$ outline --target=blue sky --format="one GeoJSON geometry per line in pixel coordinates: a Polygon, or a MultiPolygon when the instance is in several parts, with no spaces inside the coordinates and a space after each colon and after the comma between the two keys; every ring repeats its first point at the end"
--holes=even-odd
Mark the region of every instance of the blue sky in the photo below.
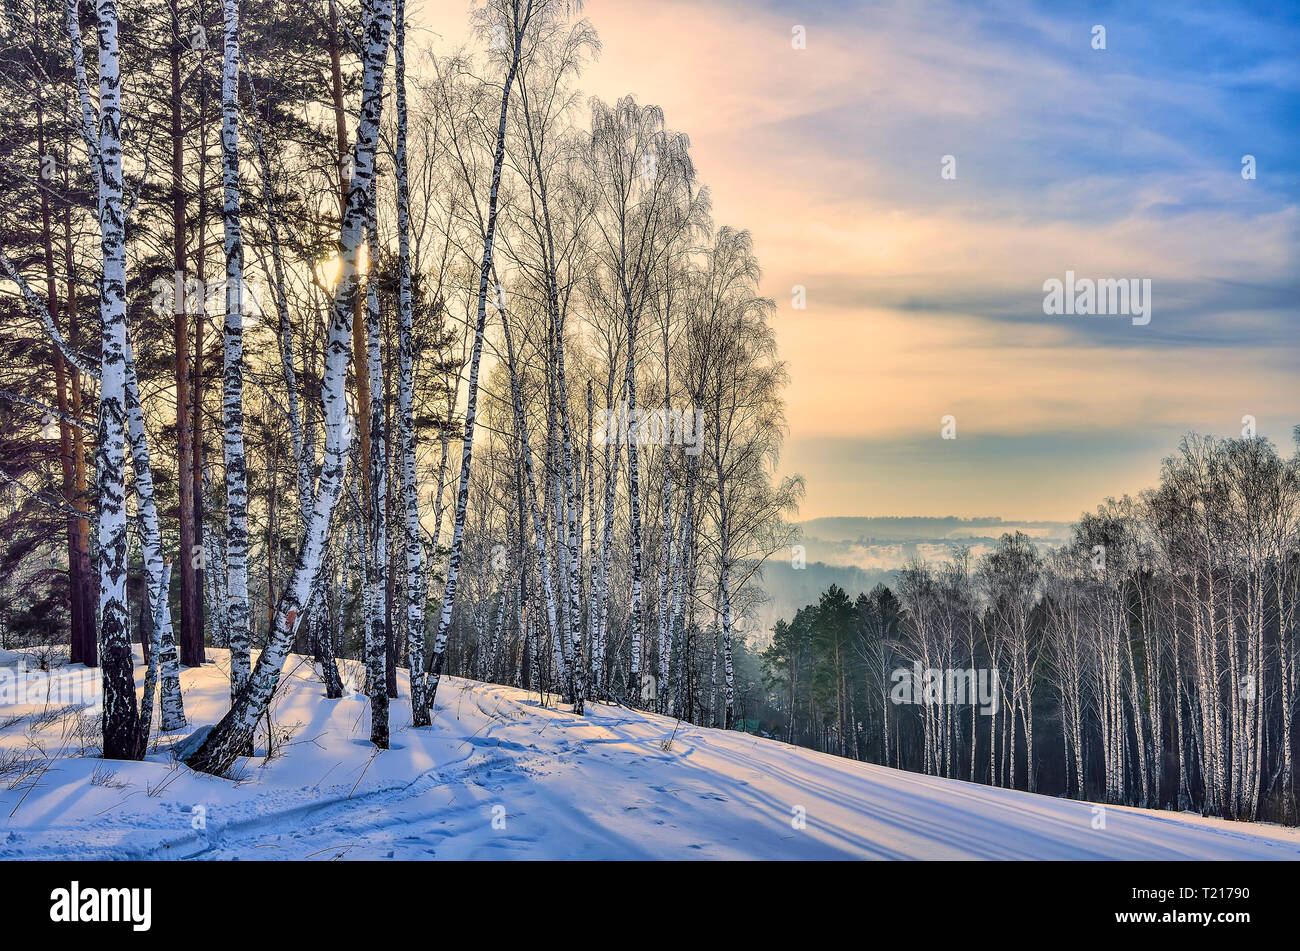
{"type": "MultiPolygon", "coordinates": [[[[716,221],[752,230],[792,382],[786,398],[790,431],[781,470],[807,476],[804,515],[1001,515],[1008,518],[1069,519],[1105,498],[1149,486],[1183,431],[1238,435],[1243,414],[1254,415],[1260,432],[1287,448],[1300,414],[1300,122],[1300,5],[1155,3],[737,2],[730,0],[586,0],[584,11],[600,33],[605,50],[581,81],[585,92],[609,99],[628,93],[663,106],[669,127],[688,132],[701,180],[710,187],[716,221]],[[1071,270],[1081,277],[1151,279],[1152,322],[1043,314],[1043,282],[1071,270]],[[958,439],[940,441],[940,417],[958,419],[958,439]],[[939,176],[944,155],[956,157],[956,180],[939,176]],[[1257,178],[1242,180],[1242,156],[1255,156],[1257,178]],[[792,286],[806,287],[807,310],[793,309],[792,286]],[[1106,29],[1106,50],[1092,48],[1094,24],[1106,29]],[[795,25],[805,27],[806,49],[791,48],[795,25]]],[[[425,23],[464,20],[464,2],[425,4],[425,23]]]]}

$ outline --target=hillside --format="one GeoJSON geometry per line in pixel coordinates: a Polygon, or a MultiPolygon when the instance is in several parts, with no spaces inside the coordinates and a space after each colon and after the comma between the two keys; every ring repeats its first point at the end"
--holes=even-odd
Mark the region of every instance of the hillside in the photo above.
{"type": "MultiPolygon", "coordinates": [[[[0,859],[55,858],[430,859],[434,858],[1007,859],[1300,859],[1298,830],[1107,806],[1104,829],[1095,829],[1093,805],[933,778],[855,762],[744,734],[680,725],[667,718],[597,703],[581,718],[516,688],[445,678],[432,729],[412,731],[405,698],[393,705],[393,749],[377,755],[366,739],[365,698],[360,694],[328,702],[308,660],[293,656],[273,709],[279,737],[274,757],[245,760],[235,782],[197,774],[177,765],[166,750],[178,737],[163,737],[145,763],[108,763],[94,757],[95,710],[33,703],[0,704],[0,859]]],[[[225,653],[211,650],[218,663],[182,672],[187,709],[194,724],[213,723],[226,705],[225,653]]],[[[0,656],[11,673],[18,654],[0,656]]],[[[399,671],[402,697],[406,697],[405,671],[399,671]]]]}

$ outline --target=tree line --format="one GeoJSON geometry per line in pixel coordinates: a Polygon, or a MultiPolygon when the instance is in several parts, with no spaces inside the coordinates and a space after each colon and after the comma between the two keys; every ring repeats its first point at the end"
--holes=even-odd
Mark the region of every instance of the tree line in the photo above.
{"type": "Polygon", "coordinates": [[[1296,611],[1300,567],[1300,453],[1282,456],[1268,439],[1254,435],[1238,438],[1188,436],[1162,465],[1159,485],[1133,497],[1112,498],[1078,520],[1068,545],[1043,551],[1024,532],[1008,533],[982,558],[964,546],[943,564],[914,560],[900,571],[894,587],[881,585],[854,598],[835,586],[776,628],[761,656],[766,693],[759,727],[788,741],[867,761],[951,778],[1111,803],[1201,811],[1208,815],[1295,823],[1296,611]]]}
{"type": "Polygon", "coordinates": [[[600,39],[573,5],[559,0],[490,0],[474,10],[475,45],[443,53],[412,41],[404,0],[130,0],[14,0],[0,16],[0,74],[13,117],[0,132],[0,277],[7,278],[0,378],[0,513],[7,535],[0,630],[6,646],[67,643],[71,662],[102,667],[104,755],[137,759],[146,753],[157,703],[162,731],[186,730],[181,668],[205,664],[209,645],[229,650],[230,710],[179,748],[191,768],[220,774],[254,749],[290,652],[313,657],[327,698],[342,697],[357,659],[375,746],[387,748],[399,666],[407,668],[412,725],[429,724],[443,675],[468,675],[554,694],[580,715],[587,700],[620,701],[699,722],[737,723],[735,656],[763,561],[790,543],[802,482],[773,475],[784,435],[783,370],[750,234],[714,222],[684,134],[668,128],[661,110],[630,98],[582,103],[577,84],[600,39]],[[134,642],[147,660],[142,693],[135,682],[134,642]]]}

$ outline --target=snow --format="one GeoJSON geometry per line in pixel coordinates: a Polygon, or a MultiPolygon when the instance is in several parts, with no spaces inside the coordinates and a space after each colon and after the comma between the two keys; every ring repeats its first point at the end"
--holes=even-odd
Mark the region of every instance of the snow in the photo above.
{"type": "MultiPolygon", "coordinates": [[[[107,762],[96,757],[95,707],[0,702],[0,859],[184,858],[255,859],[707,858],[712,859],[1300,859],[1300,831],[1274,825],[1236,823],[1194,815],[1107,806],[1102,829],[1094,804],[929,777],[856,762],[741,733],[702,728],[619,706],[591,703],[579,718],[552,697],[456,678],[444,678],[431,728],[410,728],[406,671],[399,671],[400,700],[392,706],[393,749],[378,754],[370,744],[364,694],[328,701],[310,660],[292,654],[273,706],[276,729],[286,735],[269,761],[263,754],[239,762],[234,780],[196,774],[175,762],[169,750],[187,734],[161,735],[144,763],[107,762]]],[[[216,722],[228,704],[228,656],[209,649],[216,662],[180,674],[192,729],[216,722]]],[[[22,654],[2,652],[0,666],[14,672],[22,654]]],[[[361,665],[347,662],[344,679],[360,684],[361,665]]]]}

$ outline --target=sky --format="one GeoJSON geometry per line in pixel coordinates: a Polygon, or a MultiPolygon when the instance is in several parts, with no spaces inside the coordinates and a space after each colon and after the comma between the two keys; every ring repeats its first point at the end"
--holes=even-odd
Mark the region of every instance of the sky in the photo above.
{"type": "MultiPolygon", "coordinates": [[[[1300,6],[1281,4],[1092,3],[772,2],[725,0],[587,0],[582,9],[604,46],[581,80],[583,92],[610,100],[629,93],[663,107],[668,127],[688,133],[699,178],[711,191],[714,220],[752,231],[791,384],[786,393],[788,435],[779,470],[807,479],[800,519],[836,515],[947,515],[1070,520],[1108,496],[1134,493],[1157,482],[1160,461],[1187,431],[1239,436],[1245,417],[1288,453],[1300,414],[1300,261],[1300,6]],[[1044,283],[1069,271],[1079,278],[1150,280],[1151,320],[1044,313],[1044,283]],[[1254,178],[1242,177],[1247,155],[1254,157],[1254,178]],[[805,308],[796,307],[794,287],[804,287],[805,308]],[[941,438],[949,414],[957,438],[941,438]]],[[[453,44],[468,36],[467,0],[423,0],[413,16],[428,37],[453,44]]]]}

